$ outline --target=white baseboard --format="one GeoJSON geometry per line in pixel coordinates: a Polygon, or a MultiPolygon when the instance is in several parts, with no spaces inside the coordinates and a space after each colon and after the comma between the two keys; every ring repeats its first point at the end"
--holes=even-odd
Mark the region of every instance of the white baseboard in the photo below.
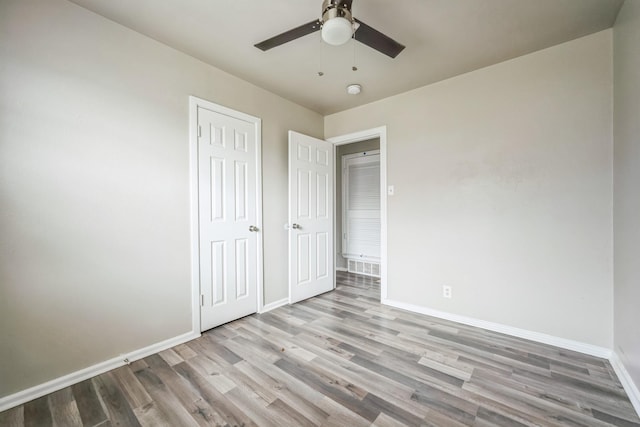
{"type": "Polygon", "coordinates": [[[166,340],[102,362],[94,365],[24,390],[4,397],[0,398],[0,412],[4,411],[43,396],[88,379],[124,365],[126,364],[125,359],[132,362],[175,346],[199,337],[201,333],[192,331],[166,340]]]}
{"type": "Polygon", "coordinates": [[[272,310],[277,308],[288,304],[289,302],[289,298],[285,298],[265,305],[263,307],[260,311],[260,313],[265,313],[272,310]]]}
{"type": "Polygon", "coordinates": [[[624,388],[637,414],[640,416],[640,391],[627,370],[617,353],[614,350],[609,360],[612,366],[624,388]]]}
{"type": "Polygon", "coordinates": [[[390,306],[455,322],[513,336],[562,348],[605,359],[610,359],[612,352],[610,349],[554,336],[546,334],[473,318],[440,311],[420,306],[388,299],[383,299],[382,303],[390,306]]]}

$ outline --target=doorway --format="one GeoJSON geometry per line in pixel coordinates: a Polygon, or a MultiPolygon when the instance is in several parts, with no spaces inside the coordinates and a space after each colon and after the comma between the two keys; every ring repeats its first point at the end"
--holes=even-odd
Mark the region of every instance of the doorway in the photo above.
{"type": "MultiPolygon", "coordinates": [[[[365,284],[370,282],[375,286],[379,279],[380,287],[379,298],[383,303],[387,298],[387,198],[386,153],[386,126],[327,139],[336,146],[336,155],[335,170],[336,182],[334,191],[335,199],[335,224],[336,235],[334,248],[337,281],[352,282],[355,276],[348,273],[350,260],[356,272],[360,269],[364,271],[379,273],[374,275],[370,274],[358,280],[365,284]],[[358,250],[345,253],[344,242],[345,231],[342,219],[342,181],[344,177],[344,172],[341,167],[342,159],[345,154],[370,153],[375,150],[379,151],[376,154],[379,159],[379,240],[379,258],[373,251],[371,257],[361,257],[358,250]]],[[[371,220],[367,224],[372,225],[371,220]]],[[[362,221],[360,225],[366,225],[362,221]]]]}
{"type": "Polygon", "coordinates": [[[340,146],[336,149],[336,161],[341,165],[336,177],[336,239],[341,239],[340,249],[336,254],[336,269],[380,278],[380,169],[379,138],[340,146]]]}

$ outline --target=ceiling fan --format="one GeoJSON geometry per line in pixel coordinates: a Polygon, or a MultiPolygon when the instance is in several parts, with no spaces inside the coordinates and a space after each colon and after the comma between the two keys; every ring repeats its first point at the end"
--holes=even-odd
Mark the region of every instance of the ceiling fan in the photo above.
{"type": "Polygon", "coordinates": [[[322,6],[322,18],[312,21],[256,44],[255,47],[265,51],[322,29],[322,38],[327,44],[340,45],[345,43],[353,37],[360,42],[392,58],[396,56],[406,47],[357,19],[353,18],[351,10],[353,0],[324,0],[322,6]]]}

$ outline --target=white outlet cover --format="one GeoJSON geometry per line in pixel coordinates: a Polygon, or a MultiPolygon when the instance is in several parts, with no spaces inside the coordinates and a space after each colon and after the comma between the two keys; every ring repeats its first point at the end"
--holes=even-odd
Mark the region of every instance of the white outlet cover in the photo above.
{"type": "Polygon", "coordinates": [[[395,193],[395,189],[393,185],[389,185],[388,188],[388,194],[389,196],[393,196],[395,193]]]}
{"type": "Polygon", "coordinates": [[[452,298],[452,290],[451,286],[443,285],[443,289],[442,287],[443,293],[443,297],[446,298],[452,298]]]}

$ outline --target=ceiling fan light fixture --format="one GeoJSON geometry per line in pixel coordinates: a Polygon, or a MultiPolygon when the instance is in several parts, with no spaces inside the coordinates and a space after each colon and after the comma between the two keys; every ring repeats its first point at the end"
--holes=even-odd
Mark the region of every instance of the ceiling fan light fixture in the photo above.
{"type": "Polygon", "coordinates": [[[322,28],[322,39],[327,43],[335,46],[342,45],[349,41],[353,34],[353,26],[351,22],[345,18],[341,17],[335,17],[324,22],[322,28]]]}
{"type": "Polygon", "coordinates": [[[322,0],[322,13],[320,18],[299,26],[270,38],[254,45],[257,48],[266,51],[320,30],[323,42],[333,45],[342,45],[347,43],[351,38],[370,47],[391,58],[395,58],[405,47],[396,41],[361,21],[354,18],[351,11],[353,0],[322,0]]]}

